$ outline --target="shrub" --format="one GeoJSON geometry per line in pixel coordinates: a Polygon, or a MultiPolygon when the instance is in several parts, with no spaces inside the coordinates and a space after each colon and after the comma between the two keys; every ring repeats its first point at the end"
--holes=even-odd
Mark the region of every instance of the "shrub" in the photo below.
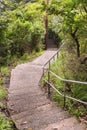
{"type": "Polygon", "coordinates": [[[7,97],[7,91],[4,87],[0,86],[0,100],[8,98],[7,97]]]}
{"type": "Polygon", "coordinates": [[[0,116],[0,130],[13,130],[12,125],[13,127],[13,125],[12,121],[7,119],[3,116],[0,116]]]}

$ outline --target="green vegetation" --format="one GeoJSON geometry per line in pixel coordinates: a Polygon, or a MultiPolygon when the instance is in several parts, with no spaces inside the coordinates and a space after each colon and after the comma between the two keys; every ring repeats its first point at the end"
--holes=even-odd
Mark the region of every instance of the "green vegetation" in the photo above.
{"type": "Polygon", "coordinates": [[[7,119],[3,116],[0,116],[0,130],[13,130],[13,125],[12,121],[7,119]]]}
{"type": "MultiPolygon", "coordinates": [[[[7,77],[6,78],[10,76],[10,72],[8,68],[14,67],[15,66],[19,64],[31,61],[36,57],[42,54],[45,46],[45,37],[46,29],[47,31],[48,30],[49,38],[52,38],[58,46],[58,44],[65,44],[63,50],[61,50],[60,56],[58,60],[52,67],[52,71],[59,75],[63,78],[68,79],[78,80],[87,82],[87,0],[50,0],[49,5],[48,3],[47,5],[45,0],[31,0],[27,1],[21,0],[0,0],[0,89],[1,89],[0,93],[1,99],[7,98],[6,97],[7,93],[6,91],[2,86],[4,82],[4,77],[7,77]],[[46,20],[46,14],[48,19],[49,23],[47,30],[45,24],[46,20]]],[[[64,91],[64,87],[62,86],[66,85],[67,87],[66,86],[67,95],[80,99],[87,102],[87,86],[80,85],[74,84],[68,84],[70,83],[65,84],[63,83],[51,76],[51,82],[53,82],[58,89],[63,93],[64,91]]],[[[77,116],[87,114],[87,107],[84,105],[79,104],[81,103],[73,102],[67,99],[67,104],[66,106],[69,110],[71,112],[77,115],[77,116]]],[[[56,92],[54,95],[54,99],[62,106],[63,104],[63,100],[56,92]]]]}
{"type": "Polygon", "coordinates": [[[67,1],[61,0],[62,1],[58,0],[52,0],[52,1],[48,8],[50,21],[49,27],[56,33],[58,34],[61,40],[61,43],[66,43],[70,45],[70,51],[73,51],[77,56],[78,57],[79,57],[84,54],[86,54],[87,50],[87,33],[86,35],[87,29],[87,21],[86,23],[87,15],[87,1],[85,0],[84,1],[80,0],[65,0],[67,1]]]}
{"type": "Polygon", "coordinates": [[[7,95],[7,92],[5,88],[1,86],[0,87],[0,100],[5,99],[6,99],[7,95]]]}
{"type": "Polygon", "coordinates": [[[22,1],[18,3],[10,1],[11,0],[2,0],[4,1],[0,3],[2,6],[0,9],[1,10],[0,17],[0,65],[9,65],[12,58],[16,57],[19,58],[25,54],[26,53],[30,54],[34,51],[38,52],[43,48],[43,44],[45,35],[45,31],[44,18],[44,11],[42,11],[42,6],[40,2],[29,3],[24,6],[24,2],[22,2],[22,1]],[[5,9],[5,10],[3,9],[4,7],[5,9]]]}
{"type": "MultiPolygon", "coordinates": [[[[56,0],[51,0],[51,4],[48,5],[49,23],[49,30],[50,28],[51,32],[55,32],[59,38],[60,44],[65,44],[63,48],[60,53],[60,57],[59,57],[57,62],[54,63],[52,67],[52,71],[57,74],[61,77],[65,79],[69,79],[87,82],[87,32],[86,34],[87,30],[87,1],[85,0],[84,1],[80,0],[56,0]]],[[[67,95],[71,96],[84,101],[87,102],[87,85],[81,85],[72,83],[65,83],[58,80],[51,75],[51,81],[56,87],[60,92],[64,93],[64,87],[66,84],[66,89],[67,95]]],[[[67,100],[66,107],[69,111],[78,116],[85,115],[87,114],[87,106],[80,103],[75,102],[68,99],[67,100]]],[[[63,98],[61,98],[56,92],[54,95],[54,99],[62,106],[63,106],[63,98]]]]}
{"type": "Polygon", "coordinates": [[[11,120],[4,115],[6,114],[2,111],[4,110],[8,109],[7,108],[6,102],[7,96],[8,93],[6,88],[4,88],[3,83],[5,83],[1,81],[2,80],[0,76],[0,79],[0,130],[13,130],[13,124],[11,120]]]}
{"type": "Polygon", "coordinates": [[[1,74],[2,72],[3,76],[8,77],[10,76],[10,69],[9,71],[8,67],[2,66],[1,69],[1,74]]]}
{"type": "Polygon", "coordinates": [[[15,67],[16,66],[19,64],[30,62],[32,61],[37,57],[41,56],[44,52],[45,51],[34,52],[36,51],[32,52],[31,54],[25,53],[22,57],[21,55],[20,59],[16,57],[14,57],[11,61],[11,65],[15,67]]]}
{"type": "MultiPolygon", "coordinates": [[[[87,75],[86,77],[87,73],[86,68],[87,68],[87,64],[81,64],[81,61],[77,59],[75,54],[69,52],[69,45],[65,44],[67,45],[63,45],[65,46],[61,51],[61,53],[57,61],[54,62],[51,67],[51,71],[52,71],[61,77],[65,79],[74,80],[76,80],[86,82],[87,80],[87,75]]],[[[63,95],[64,93],[64,86],[66,86],[66,95],[69,96],[73,97],[77,99],[79,99],[83,101],[87,102],[87,85],[83,85],[74,83],[68,83],[68,82],[66,83],[62,81],[61,81],[53,76],[54,75],[50,74],[50,81],[63,95]]],[[[69,111],[70,113],[75,115],[78,116],[85,116],[87,113],[87,106],[82,104],[75,101],[69,100],[71,99],[66,99],[66,107],[69,111]]],[[[53,94],[53,98],[57,103],[59,105],[63,107],[64,103],[64,98],[60,96],[57,92],[54,92],[53,94]]],[[[46,77],[47,79],[47,76],[46,77]]]]}

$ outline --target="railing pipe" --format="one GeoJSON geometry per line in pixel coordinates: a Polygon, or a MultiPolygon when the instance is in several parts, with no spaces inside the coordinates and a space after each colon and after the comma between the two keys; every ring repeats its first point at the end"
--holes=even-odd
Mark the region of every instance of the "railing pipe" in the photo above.
{"type": "Polygon", "coordinates": [[[57,60],[58,58],[58,51],[57,53],[57,60]]]}
{"type": "MultiPolygon", "coordinates": [[[[49,83],[48,86],[48,96],[50,99],[50,85],[49,83]]],[[[50,72],[48,70],[48,82],[50,83],[50,72]]]]}
{"type": "Polygon", "coordinates": [[[43,66],[43,78],[44,76],[44,70],[45,70],[43,66]]]}
{"type": "Polygon", "coordinates": [[[71,80],[64,79],[54,73],[55,72],[50,71],[50,73],[60,80],[64,82],[69,82],[74,83],[87,85],[87,82],[83,82],[79,81],[71,80]]]}
{"type": "MultiPolygon", "coordinates": [[[[49,62],[50,61],[54,58],[53,57],[57,55],[58,55],[58,54],[60,50],[64,45],[65,44],[62,44],[55,54],[45,63],[43,67],[45,67],[49,62]]],[[[57,56],[57,57],[58,57],[59,56],[57,56]]]]}
{"type": "MultiPolygon", "coordinates": [[[[80,100],[66,95],[66,98],[76,101],[85,105],[87,105],[87,102],[83,101],[80,100]]],[[[59,91],[50,83],[46,80],[44,79],[45,82],[51,86],[49,87],[52,87],[60,96],[64,97],[64,94],[63,94],[59,91]]]]}
{"type": "Polygon", "coordinates": [[[50,72],[51,65],[51,61],[49,61],[49,70],[50,72]]]}

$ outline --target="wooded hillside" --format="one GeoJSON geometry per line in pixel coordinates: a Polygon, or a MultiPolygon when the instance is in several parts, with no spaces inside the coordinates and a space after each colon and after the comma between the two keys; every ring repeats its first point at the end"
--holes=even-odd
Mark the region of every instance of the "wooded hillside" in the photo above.
{"type": "MultiPolygon", "coordinates": [[[[57,74],[66,79],[71,79],[76,80],[83,81],[87,82],[87,0],[0,0],[0,67],[5,65],[6,66],[11,66],[14,60],[15,61],[18,57],[19,59],[23,56],[26,57],[26,55],[30,55],[44,49],[46,45],[46,33],[48,33],[48,38],[54,40],[55,43],[59,46],[63,44],[64,44],[64,48],[60,51],[60,56],[57,62],[57,67],[51,69],[57,74]],[[46,26],[45,24],[47,19],[48,25],[46,26]]],[[[87,88],[82,85],[79,88],[79,85],[73,85],[67,84],[67,92],[68,92],[73,96],[84,101],[87,101],[87,88]]],[[[70,106],[71,109],[73,105],[75,108],[79,108],[80,104],[75,104],[69,101],[71,108],[70,106]],[[77,107],[74,106],[76,105],[77,107]]],[[[87,114],[87,107],[82,105],[81,104],[82,113],[78,114],[84,114],[84,110],[85,108],[87,114]]],[[[58,82],[60,86],[60,82],[56,81],[54,82],[58,82]]]]}

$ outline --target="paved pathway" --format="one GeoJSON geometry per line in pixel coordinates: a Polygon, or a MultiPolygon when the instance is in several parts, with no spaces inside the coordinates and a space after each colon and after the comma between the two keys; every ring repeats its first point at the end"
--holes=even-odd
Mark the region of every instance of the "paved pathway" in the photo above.
{"type": "Polygon", "coordinates": [[[14,69],[12,70],[11,75],[10,84],[8,101],[8,105],[10,112],[12,118],[16,125],[19,130],[86,130],[86,129],[85,125],[82,124],[77,121],[74,117],[70,117],[70,115],[65,111],[60,108],[58,108],[48,99],[47,98],[45,94],[40,88],[38,84],[43,72],[42,69],[42,67],[56,51],[56,49],[53,50],[53,52],[51,48],[51,50],[47,50],[44,54],[35,60],[33,62],[19,65],[14,69]]]}

